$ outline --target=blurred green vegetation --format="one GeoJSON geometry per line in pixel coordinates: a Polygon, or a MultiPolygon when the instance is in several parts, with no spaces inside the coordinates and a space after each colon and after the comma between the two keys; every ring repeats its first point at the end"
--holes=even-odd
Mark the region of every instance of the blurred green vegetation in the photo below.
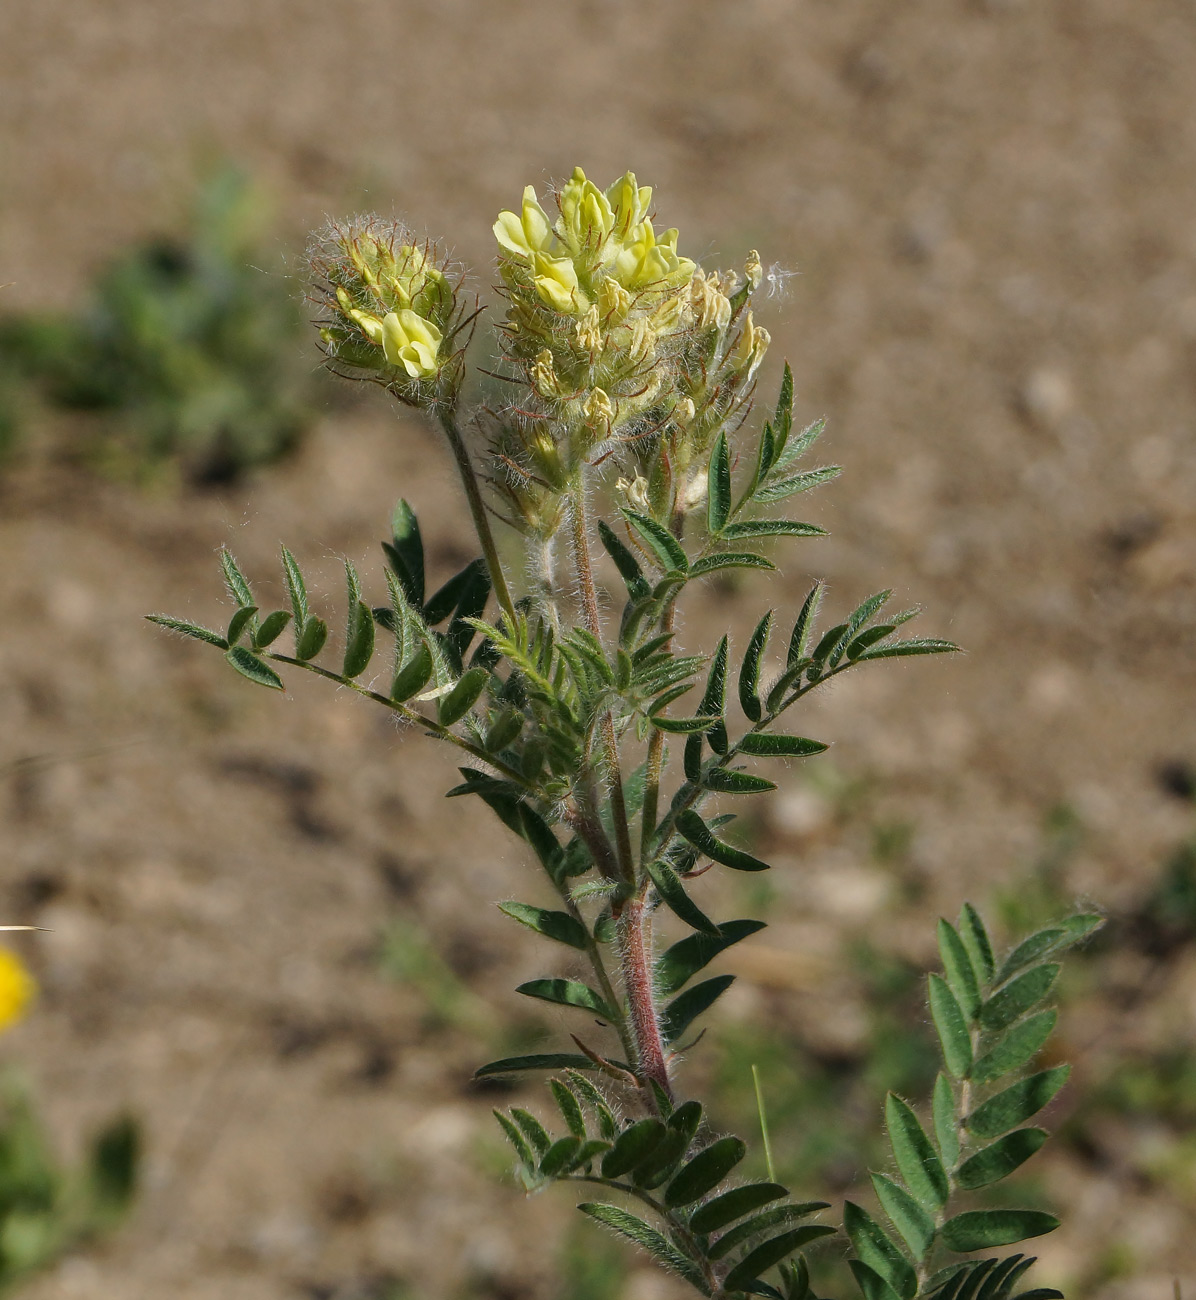
{"type": "Polygon", "coordinates": [[[137,1124],[126,1116],[113,1121],[96,1136],[81,1167],[68,1170],[58,1164],[25,1086],[11,1075],[0,1078],[0,1291],[6,1291],[26,1277],[56,1260],[67,1250],[114,1228],[127,1213],[135,1196],[140,1159],[140,1139],[137,1124]]]}
{"type": "Polygon", "coordinates": [[[309,398],[316,366],[304,344],[304,321],[295,289],[281,273],[262,269],[270,259],[262,240],[268,212],[262,194],[243,172],[226,163],[200,184],[185,231],[179,236],[149,238],[132,246],[100,271],[88,297],[73,311],[13,314],[0,319],[0,456],[12,451],[23,430],[24,386],[53,408],[95,415],[85,451],[89,460],[119,477],[145,478],[170,466],[191,483],[229,482],[248,469],[277,460],[296,445],[312,421],[309,398]]]}

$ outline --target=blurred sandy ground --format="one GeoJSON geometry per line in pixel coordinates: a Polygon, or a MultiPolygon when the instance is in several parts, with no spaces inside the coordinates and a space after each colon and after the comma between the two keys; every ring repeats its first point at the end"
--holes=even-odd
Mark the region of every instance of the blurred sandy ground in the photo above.
{"type": "MultiPolygon", "coordinates": [[[[1113,907],[1133,899],[1191,816],[1155,779],[1160,762],[1196,759],[1192,722],[1196,590],[1196,11],[1184,0],[1016,0],[471,3],[42,0],[0,12],[0,273],[9,306],[70,305],[91,272],[130,237],[170,221],[204,157],[231,155],[271,185],[280,207],[278,250],[293,260],[308,227],[351,206],[393,210],[449,241],[486,284],[493,213],[579,162],[600,181],[633,167],[690,254],[733,265],[753,246],[776,268],[769,381],[792,359],[804,415],[829,414],[828,453],[848,471],[809,511],[835,535],[785,562],[786,601],[823,573],[844,606],[882,584],[926,605],[925,631],[953,636],[971,652],[954,662],[877,671],[816,705],[802,730],[836,742],[835,762],[879,781],[891,813],[915,825],[914,860],[929,892],[905,943],[926,946],[925,907],[952,908],[1026,866],[1045,810],[1066,802],[1090,832],[1062,887],[1113,907]]],[[[368,956],[386,908],[448,930],[478,988],[505,987],[538,960],[461,898],[498,899],[517,889],[519,854],[456,804],[448,850],[432,838],[451,765],[343,700],[299,684],[292,703],[257,697],[198,652],[156,638],[136,621],[147,608],[214,616],[213,548],[231,538],[248,566],[266,573],[279,536],[309,557],[334,593],[336,556],[369,557],[394,495],[421,502],[440,570],[464,557],[447,472],[432,441],[368,403],[330,415],[299,461],[244,491],[174,503],[41,473],[0,495],[0,763],[11,764],[0,845],[10,900],[56,930],[33,951],[46,989],[40,1013],[5,1046],[37,1076],[66,1136],[126,1099],[148,1114],[152,1146],[148,1205],[136,1225],[96,1256],[71,1260],[28,1291],[37,1300],[380,1295],[370,1279],[404,1276],[423,1294],[548,1295],[546,1275],[523,1245],[569,1212],[543,1197],[529,1211],[475,1153],[488,1138],[486,1107],[459,1086],[477,1045],[426,1039],[419,1009],[378,982],[368,956]],[[396,1191],[387,1169],[433,1163],[427,1194],[396,1191]]],[[[1194,1268],[1186,1206],[1113,1172],[1061,1168],[1052,1187],[1079,1210],[1043,1251],[1056,1277],[1068,1277],[1115,1230],[1138,1244],[1136,1269],[1106,1294],[1151,1297],[1194,1268]]],[[[811,872],[788,888],[805,937],[888,915],[886,887],[869,867],[844,903],[836,859],[801,853],[810,797],[778,796],[774,833],[811,872]]],[[[1196,978],[1189,963],[1175,974],[1154,1030],[1184,1042],[1196,1028],[1196,978]]],[[[694,632],[754,620],[765,596],[747,585],[692,622],[694,632]]]]}

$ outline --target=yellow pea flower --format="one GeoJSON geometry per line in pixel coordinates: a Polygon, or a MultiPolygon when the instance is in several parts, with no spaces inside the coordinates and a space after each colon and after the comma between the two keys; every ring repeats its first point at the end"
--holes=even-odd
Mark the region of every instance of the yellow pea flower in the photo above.
{"type": "Polygon", "coordinates": [[[534,256],[534,284],[541,297],[549,306],[562,313],[576,314],[585,310],[588,304],[579,290],[577,272],[572,260],[567,257],[553,257],[538,251],[534,256]]]}
{"type": "Polygon", "coordinates": [[[387,314],[381,322],[381,341],[387,361],[394,367],[402,366],[411,378],[418,379],[435,375],[439,369],[438,355],[442,337],[440,329],[408,308],[387,314]]]}
{"type": "Polygon", "coordinates": [[[0,1031],[10,1027],[21,1019],[36,992],[36,984],[19,958],[10,949],[0,948],[0,1031]]]}
{"type": "Polygon", "coordinates": [[[517,215],[509,210],[501,211],[493,227],[493,232],[501,248],[522,259],[531,260],[535,254],[548,250],[555,241],[548,216],[537,200],[534,187],[528,185],[524,190],[521,214],[517,215]]]}
{"type": "Polygon", "coordinates": [[[647,218],[653,192],[651,187],[638,185],[634,173],[628,171],[623,177],[613,183],[606,191],[606,196],[614,213],[614,232],[620,240],[625,239],[631,230],[647,218]]]}
{"type": "Polygon", "coordinates": [[[771,341],[770,333],[765,329],[754,325],[752,313],[748,312],[743,329],[729,358],[730,365],[737,371],[742,372],[745,382],[750,379],[762,360],[771,341]]]}
{"type": "Polygon", "coordinates": [[[584,249],[595,251],[602,248],[614,225],[614,215],[610,201],[605,194],[587,179],[583,170],[579,166],[559,194],[561,216],[556,225],[558,235],[572,253],[576,253],[584,249]]]}
{"type": "Polygon", "coordinates": [[[640,289],[650,287],[670,287],[684,283],[691,278],[696,268],[692,260],[678,256],[676,249],[678,234],[677,228],[670,229],[657,238],[650,220],[644,220],[629,233],[628,239],[615,261],[615,275],[627,289],[640,289]]]}

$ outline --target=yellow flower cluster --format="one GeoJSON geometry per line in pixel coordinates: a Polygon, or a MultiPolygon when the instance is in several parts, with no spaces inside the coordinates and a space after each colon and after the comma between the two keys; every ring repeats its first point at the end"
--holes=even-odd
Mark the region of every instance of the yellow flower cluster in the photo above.
{"type": "Polygon", "coordinates": [[[328,282],[324,302],[331,316],[320,332],[331,360],[385,377],[400,394],[413,383],[436,378],[447,361],[443,351],[455,308],[454,290],[428,247],[420,247],[402,227],[367,218],[346,228],[334,227],[325,232],[313,253],[313,266],[328,282]]]}
{"type": "Polygon", "coordinates": [[[22,1018],[36,992],[36,984],[20,959],[10,949],[0,948],[0,1031],[6,1030],[22,1018]]]}

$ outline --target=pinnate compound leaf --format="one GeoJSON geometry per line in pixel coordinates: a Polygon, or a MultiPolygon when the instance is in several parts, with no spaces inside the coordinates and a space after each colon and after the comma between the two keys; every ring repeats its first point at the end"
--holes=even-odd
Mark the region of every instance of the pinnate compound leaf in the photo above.
{"type": "Polygon", "coordinates": [[[950,1073],[957,1079],[964,1079],[972,1065],[973,1055],[967,1021],[955,995],[946,981],[941,976],[932,973],[928,978],[929,1000],[933,1021],[939,1038],[944,1060],[950,1073]]]}
{"type": "Polygon", "coordinates": [[[1026,1128],[1013,1131],[972,1155],[961,1165],[956,1175],[956,1181],[960,1187],[970,1190],[998,1181],[1011,1173],[1039,1150],[1048,1136],[1045,1130],[1037,1128],[1026,1128]]]}
{"type": "Polygon", "coordinates": [[[1032,1075],[1011,1085],[983,1103],[966,1118],[965,1123],[970,1132],[981,1138],[995,1138],[1021,1124],[1048,1104],[1067,1080],[1071,1066],[1061,1065],[1032,1075]]]}
{"type": "Polygon", "coordinates": [[[686,840],[714,861],[735,870],[746,871],[768,870],[770,865],[743,850],[738,849],[717,839],[698,813],[688,808],[678,815],[676,821],[677,829],[686,840]]]}
{"type": "Polygon", "coordinates": [[[935,1233],[934,1219],[906,1190],[886,1175],[874,1172],[871,1176],[873,1185],[885,1213],[906,1242],[915,1259],[921,1259],[928,1251],[935,1233]]]}
{"type": "Polygon", "coordinates": [[[961,1253],[1007,1245],[1049,1233],[1059,1227],[1059,1219],[1042,1211],[1007,1209],[991,1209],[961,1213],[948,1220],[940,1230],[941,1239],[950,1249],[961,1253]]]}
{"type": "MultiPolygon", "coordinates": [[[[734,1249],[771,1228],[789,1223],[830,1206],[820,1200],[801,1203],[790,1203],[767,1210],[727,1230],[708,1249],[708,1257],[713,1260],[722,1259],[734,1249]]],[[[833,1235],[836,1229],[829,1225],[817,1224],[804,1226],[800,1231],[804,1234],[801,1245],[825,1235],[833,1235]]]]}
{"type": "Polygon", "coordinates": [[[947,1076],[940,1072],[936,1078],[933,1093],[932,1107],[935,1136],[944,1166],[948,1170],[954,1169],[960,1157],[960,1142],[954,1094],[947,1076]]]}
{"type": "Polygon", "coordinates": [[[995,971],[995,963],[992,945],[983,922],[974,908],[970,903],[965,903],[961,911],[958,930],[981,982],[986,983],[992,979],[995,971]]]}
{"type": "Polygon", "coordinates": [[[844,1226],[859,1260],[881,1277],[902,1300],[911,1300],[917,1290],[917,1279],[914,1270],[900,1249],[884,1231],[872,1216],[861,1207],[850,1201],[844,1201],[844,1226]]]}
{"type": "Polygon", "coordinates": [[[702,1233],[714,1232],[762,1207],[787,1195],[787,1189],[781,1185],[769,1182],[762,1182],[736,1187],[714,1198],[697,1209],[691,1217],[689,1226],[692,1230],[702,1233]]]}
{"type": "Polygon", "coordinates": [[[577,1207],[580,1211],[644,1249],[664,1267],[678,1274],[706,1296],[710,1293],[700,1267],[671,1244],[663,1235],[639,1218],[616,1206],[604,1203],[582,1203],[577,1207]]]}
{"type": "Polygon", "coordinates": [[[214,646],[223,649],[228,649],[228,642],[222,635],[200,625],[162,615],[148,615],[145,619],[169,630],[214,646]]]}
{"type": "Polygon", "coordinates": [[[671,572],[686,573],[689,568],[689,561],[681,545],[664,526],[644,515],[622,507],[620,513],[638,535],[663,571],[667,573],[671,572]]]}
{"type": "Polygon", "coordinates": [[[973,1021],[980,1007],[980,990],[978,976],[967,950],[958,932],[945,919],[940,919],[938,926],[938,945],[947,981],[959,1004],[960,1008],[969,1022],[973,1021]]]}
{"type": "Polygon", "coordinates": [[[1027,1064],[1045,1044],[1057,1021],[1057,1012],[1052,1009],[1036,1013],[1013,1027],[987,1052],[976,1060],[970,1073],[971,1080],[978,1084],[990,1083],[1027,1064]]]}
{"type": "Polygon", "coordinates": [[[732,1135],[717,1140],[690,1159],[669,1182],[664,1193],[664,1202],[671,1209],[693,1204],[725,1179],[746,1154],[746,1146],[742,1140],[732,1135]]]}
{"type": "Polygon", "coordinates": [[[1044,964],[1030,969],[1012,980],[986,1001],[980,1012],[980,1022],[987,1030],[997,1030],[1005,1028],[1017,1020],[1046,996],[1054,983],[1060,968],[1058,964],[1044,964]]]}
{"type": "Polygon", "coordinates": [[[811,1239],[809,1228],[798,1228],[769,1239],[756,1247],[732,1268],[724,1282],[724,1289],[729,1292],[744,1289],[745,1285],[758,1277],[768,1269],[778,1264],[811,1239]]]}
{"type": "Polygon", "coordinates": [[[228,650],[225,657],[235,670],[250,681],[271,689],[284,690],[284,684],[278,674],[258,656],[243,646],[235,646],[228,650]]]}
{"type": "Polygon", "coordinates": [[[726,949],[765,928],[766,922],[745,919],[723,922],[717,935],[701,933],[690,935],[670,947],[657,959],[655,970],[655,986],[664,996],[674,993],[685,985],[690,978],[726,949]]]}
{"type": "Polygon", "coordinates": [[[890,1143],[898,1170],[915,1198],[928,1210],[935,1211],[945,1205],[949,1192],[948,1180],[941,1161],[914,1112],[901,1098],[890,1092],[886,1097],[885,1118],[890,1143]]]}
{"type": "Polygon", "coordinates": [[[565,912],[548,910],[534,905],[511,901],[500,903],[499,908],[502,912],[548,938],[582,951],[588,947],[588,937],[586,929],[582,922],[565,912]]]}
{"type": "Polygon", "coordinates": [[[716,938],[721,937],[721,930],[697,906],[688,895],[679,877],[667,863],[660,859],[647,862],[645,869],[664,902],[678,917],[696,930],[716,938]]]}
{"type": "Polygon", "coordinates": [[[625,1129],[617,1136],[611,1149],[604,1158],[601,1165],[602,1176],[608,1178],[618,1178],[632,1171],[651,1155],[665,1136],[666,1128],[661,1122],[653,1118],[646,1118],[635,1123],[625,1129]]]}
{"type": "Polygon", "coordinates": [[[757,732],[748,732],[738,743],[739,752],[746,755],[768,757],[806,757],[823,753],[829,748],[828,744],[807,738],[773,733],[757,732]]]}
{"type": "Polygon", "coordinates": [[[666,1007],[661,1018],[661,1033],[666,1045],[674,1044],[695,1019],[709,1008],[736,979],[734,975],[721,975],[702,982],[683,992],[666,1007]]]}
{"type": "Polygon", "coordinates": [[[544,978],[526,982],[516,988],[516,992],[538,999],[589,1011],[607,1020],[617,1020],[618,1014],[600,995],[581,982],[562,978],[544,978]]]}
{"type": "Polygon", "coordinates": [[[474,1079],[488,1078],[530,1070],[556,1070],[560,1069],[583,1070],[597,1069],[595,1062],[585,1055],[572,1053],[547,1053],[526,1055],[498,1059],[479,1067],[474,1073],[474,1079]]]}

